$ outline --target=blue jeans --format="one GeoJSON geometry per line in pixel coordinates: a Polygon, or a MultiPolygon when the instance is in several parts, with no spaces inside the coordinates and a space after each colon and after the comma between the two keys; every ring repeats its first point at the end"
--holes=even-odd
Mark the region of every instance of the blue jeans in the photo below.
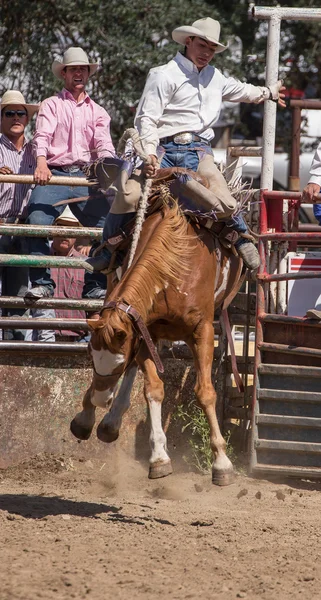
{"type": "Polygon", "coordinates": [[[321,227],[321,204],[315,204],[314,203],[313,208],[314,215],[318,222],[321,227]]]}
{"type": "MultiPolygon", "coordinates": [[[[31,195],[28,206],[28,214],[27,223],[34,225],[48,226],[53,224],[55,220],[63,211],[66,206],[52,206],[57,202],[61,200],[65,200],[88,195],[92,197],[88,201],[84,201],[70,205],[71,210],[75,216],[84,227],[103,227],[110,206],[105,196],[96,192],[96,193],[86,186],[69,187],[69,186],[49,186],[36,186],[31,195]]],[[[30,268],[30,280],[33,286],[50,284],[55,287],[54,283],[50,275],[50,269],[42,268],[30,268]]],[[[29,245],[29,251],[31,255],[49,255],[50,251],[48,239],[44,238],[30,238],[29,245]]],[[[86,288],[97,287],[97,279],[102,282],[102,275],[93,273],[85,275],[86,288]]],[[[65,172],[52,168],[52,173],[54,176],[75,177],[83,177],[84,175],[81,170],[71,173],[65,172]]]]}
{"type": "MultiPolygon", "coordinates": [[[[161,145],[160,150],[161,168],[172,167],[180,167],[192,170],[196,172],[203,153],[213,154],[210,145],[206,142],[191,142],[190,144],[180,145],[173,142],[161,145]],[[162,149],[165,152],[162,154],[162,149]]],[[[226,225],[234,229],[240,233],[245,233],[247,230],[247,226],[242,216],[241,215],[237,215],[226,221],[226,225]]],[[[321,217],[321,204],[320,206],[320,219],[321,217]]]]}

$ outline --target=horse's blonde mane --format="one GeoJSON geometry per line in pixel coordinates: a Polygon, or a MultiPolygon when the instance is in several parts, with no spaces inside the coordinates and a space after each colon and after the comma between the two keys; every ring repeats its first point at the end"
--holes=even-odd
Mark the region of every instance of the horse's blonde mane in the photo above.
{"type": "MultiPolygon", "coordinates": [[[[186,219],[182,214],[177,204],[167,210],[163,219],[155,229],[145,248],[110,295],[109,299],[125,301],[133,305],[145,321],[158,292],[173,284],[178,287],[182,279],[190,272],[189,260],[195,246],[187,232],[188,224],[186,219]]],[[[95,332],[98,345],[104,340],[110,350],[116,352],[119,347],[119,343],[115,337],[115,332],[120,335],[128,330],[128,317],[125,312],[116,309],[107,312],[104,317],[96,321],[90,321],[90,325],[95,332]]]]}
{"type": "Polygon", "coordinates": [[[146,246],[132,268],[128,271],[115,289],[112,295],[114,299],[121,298],[132,304],[141,314],[145,318],[158,292],[173,283],[177,286],[188,273],[190,269],[189,264],[189,259],[194,247],[187,232],[188,224],[186,219],[182,214],[176,203],[165,215],[162,221],[156,228],[146,246]]]}

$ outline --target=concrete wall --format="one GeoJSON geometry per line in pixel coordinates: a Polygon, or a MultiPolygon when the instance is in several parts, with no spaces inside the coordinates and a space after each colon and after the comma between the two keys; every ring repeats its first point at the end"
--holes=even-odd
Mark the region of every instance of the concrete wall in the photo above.
{"type": "MultiPolygon", "coordinates": [[[[82,398],[91,381],[91,367],[88,358],[82,355],[27,355],[22,352],[12,352],[0,353],[0,377],[2,381],[0,403],[0,469],[15,464],[39,453],[49,453],[82,456],[86,458],[105,455],[110,451],[110,446],[98,441],[94,429],[91,439],[85,442],[78,442],[69,431],[70,421],[81,408],[82,398]]],[[[181,424],[171,422],[171,416],[178,402],[189,402],[194,396],[193,391],[195,376],[191,361],[187,359],[163,359],[165,370],[164,378],[166,393],[163,409],[163,422],[168,432],[169,451],[177,451],[183,438],[180,432],[181,424]]],[[[143,392],[142,373],[138,373],[132,394],[132,404],[124,420],[120,438],[115,442],[136,458],[147,458],[149,453],[148,447],[149,429],[143,392]]],[[[97,425],[104,414],[101,409],[97,409],[97,425]]]]}

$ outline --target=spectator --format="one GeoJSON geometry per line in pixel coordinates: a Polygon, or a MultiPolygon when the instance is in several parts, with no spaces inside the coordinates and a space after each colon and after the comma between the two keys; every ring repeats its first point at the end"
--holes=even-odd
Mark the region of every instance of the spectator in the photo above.
{"type": "MultiPolygon", "coordinates": [[[[37,161],[34,178],[38,186],[33,190],[28,207],[28,224],[51,225],[63,210],[63,206],[53,206],[60,200],[88,197],[88,188],[81,186],[74,187],[66,186],[48,186],[43,188],[50,180],[52,176],[77,177],[83,176],[82,167],[96,158],[109,156],[115,153],[110,134],[110,118],[106,111],[90,98],[85,89],[89,77],[95,73],[99,63],[89,63],[87,55],[80,47],[68,49],[64,54],[62,62],[55,60],[52,64],[53,74],[65,84],[63,90],[55,96],[46,99],[40,106],[34,139],[37,161]]],[[[102,227],[109,207],[106,197],[96,192],[94,198],[70,205],[72,212],[82,225],[102,227]]],[[[55,285],[48,268],[30,268],[31,289],[26,293],[26,297],[35,299],[53,296],[55,285]]],[[[35,255],[49,255],[49,241],[42,238],[35,238],[30,241],[30,254],[35,255]]],[[[87,276],[86,297],[101,297],[101,277],[87,276]]]]}
{"type": "MultiPolygon", "coordinates": [[[[56,267],[51,269],[51,276],[55,285],[54,294],[54,298],[77,299],[81,299],[84,280],[84,270],[70,267],[56,267]]],[[[50,342],[71,341],[88,341],[88,335],[86,331],[72,330],[33,330],[32,339],[34,341],[50,342]]],[[[70,238],[57,236],[53,238],[51,249],[51,254],[57,256],[80,257],[87,252],[82,245],[82,253],[76,250],[75,245],[77,239],[75,230],[75,238],[70,238]]],[[[30,310],[33,318],[38,318],[83,319],[87,318],[84,311],[68,309],[45,309],[38,308],[30,310]]],[[[67,206],[61,215],[56,219],[55,224],[57,225],[76,228],[81,225],[67,206]]]]}
{"type": "MultiPolygon", "coordinates": [[[[0,106],[1,114],[0,161],[0,174],[33,174],[36,162],[33,156],[31,143],[25,139],[25,128],[39,107],[35,104],[27,104],[21,92],[16,90],[7,90],[3,95],[0,106]]],[[[0,224],[9,224],[23,223],[25,219],[25,210],[31,191],[31,184],[0,183],[0,224]]],[[[2,295],[11,296],[23,296],[28,288],[28,267],[0,267],[0,275],[2,286],[2,295]]],[[[26,238],[4,235],[0,239],[0,254],[27,254],[26,238]]],[[[5,330],[3,335],[4,339],[22,340],[25,336],[25,330],[5,330]]],[[[2,309],[3,316],[21,316],[26,312],[16,309],[2,309]]]]}
{"type": "Polygon", "coordinates": [[[304,189],[302,193],[302,199],[309,203],[313,203],[313,209],[314,215],[320,226],[321,226],[321,204],[315,203],[318,195],[320,194],[321,184],[321,142],[320,142],[315,152],[312,162],[310,170],[310,178],[308,183],[304,189]]]}

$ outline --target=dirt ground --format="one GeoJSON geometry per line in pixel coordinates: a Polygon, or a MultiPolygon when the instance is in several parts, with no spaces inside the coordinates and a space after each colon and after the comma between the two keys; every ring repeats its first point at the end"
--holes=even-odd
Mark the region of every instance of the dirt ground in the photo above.
{"type": "Polygon", "coordinates": [[[175,473],[166,479],[147,480],[147,466],[129,458],[117,448],[108,455],[108,461],[39,455],[20,465],[0,471],[0,600],[103,599],[203,599],[264,598],[270,600],[321,599],[321,542],[321,484],[304,481],[271,482],[252,479],[242,474],[232,486],[224,488],[213,487],[209,478],[174,464],[175,473]]]}

